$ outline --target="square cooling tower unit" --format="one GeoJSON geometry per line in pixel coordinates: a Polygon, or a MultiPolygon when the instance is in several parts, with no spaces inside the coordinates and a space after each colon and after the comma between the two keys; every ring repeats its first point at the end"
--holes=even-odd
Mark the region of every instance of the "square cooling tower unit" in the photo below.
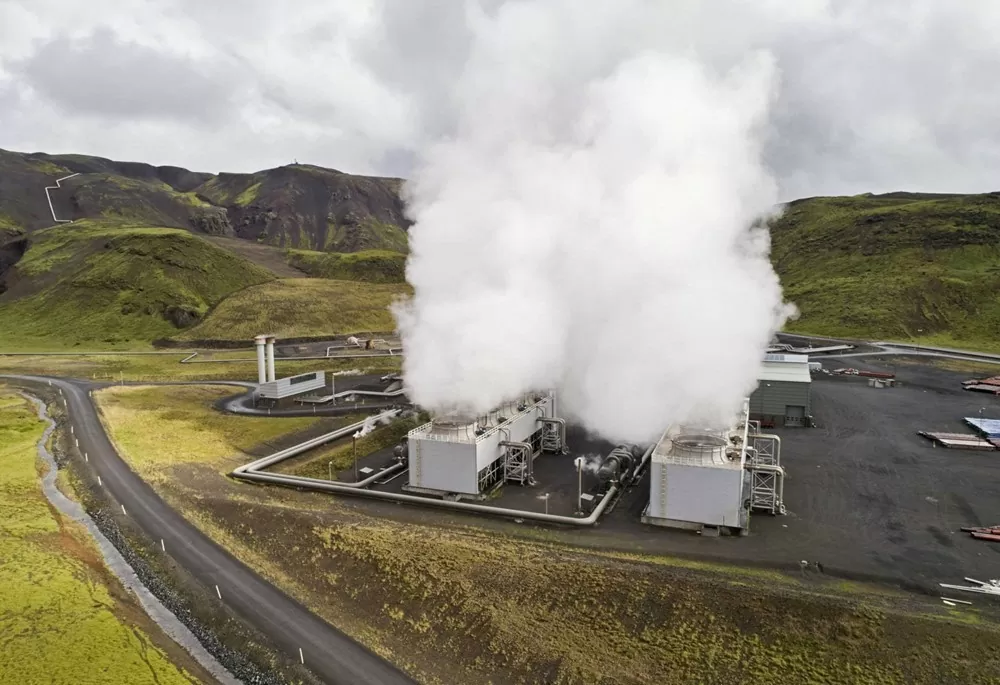
{"type": "Polygon", "coordinates": [[[650,461],[650,501],[641,519],[646,524],[702,531],[710,535],[724,529],[739,533],[746,532],[749,520],[749,474],[746,470],[746,448],[749,426],[749,404],[747,400],[740,417],[730,429],[707,428],[690,425],[678,425],[667,430],[655,447],[650,461]]]}
{"type": "Polygon", "coordinates": [[[531,393],[480,416],[450,414],[441,416],[408,432],[409,483],[403,489],[413,492],[462,498],[481,498],[499,483],[533,484],[532,463],[542,451],[562,450],[565,423],[557,417],[555,393],[531,393]]]}

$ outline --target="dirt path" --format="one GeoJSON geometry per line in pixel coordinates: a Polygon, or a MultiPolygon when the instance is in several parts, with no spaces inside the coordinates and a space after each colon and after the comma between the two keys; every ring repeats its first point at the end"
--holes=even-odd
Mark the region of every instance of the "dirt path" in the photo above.
{"type": "Polygon", "coordinates": [[[308,277],[308,274],[293,267],[286,262],[284,252],[281,248],[240,239],[220,236],[204,236],[209,240],[219,246],[269,270],[280,278],[299,278],[308,277]]]}

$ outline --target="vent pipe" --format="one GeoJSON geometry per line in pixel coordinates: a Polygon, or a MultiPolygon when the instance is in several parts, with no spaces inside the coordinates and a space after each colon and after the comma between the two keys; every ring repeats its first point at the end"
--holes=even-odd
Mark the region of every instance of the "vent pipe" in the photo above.
{"type": "Polygon", "coordinates": [[[266,354],[265,350],[266,340],[266,336],[260,335],[256,336],[254,341],[256,346],[258,381],[259,384],[264,384],[267,380],[266,365],[266,354]]]}
{"type": "Polygon", "coordinates": [[[273,336],[268,336],[266,339],[267,367],[267,381],[272,382],[276,380],[275,367],[274,347],[275,339],[273,336]]]}

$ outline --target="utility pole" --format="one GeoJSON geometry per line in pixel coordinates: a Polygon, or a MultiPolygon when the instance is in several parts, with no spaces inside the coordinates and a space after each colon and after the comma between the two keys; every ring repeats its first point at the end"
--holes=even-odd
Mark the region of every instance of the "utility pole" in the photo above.
{"type": "Polygon", "coordinates": [[[358,471],[358,465],[357,461],[356,444],[357,434],[356,432],[352,438],[352,444],[354,464],[355,478],[355,482],[359,482],[358,471]]]}
{"type": "Polygon", "coordinates": [[[540,497],[545,501],[545,514],[548,515],[549,511],[549,507],[548,507],[550,495],[550,493],[546,493],[540,497]]]}
{"type": "Polygon", "coordinates": [[[577,515],[581,515],[583,510],[582,507],[582,479],[583,457],[577,457],[575,460],[578,472],[578,488],[577,515]]]}
{"type": "Polygon", "coordinates": [[[331,482],[334,481],[333,475],[332,464],[333,466],[333,461],[331,460],[328,464],[328,469],[329,479],[331,482]]]}

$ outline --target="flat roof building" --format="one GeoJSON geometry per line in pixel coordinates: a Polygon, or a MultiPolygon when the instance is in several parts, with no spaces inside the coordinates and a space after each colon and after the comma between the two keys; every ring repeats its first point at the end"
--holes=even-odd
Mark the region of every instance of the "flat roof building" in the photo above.
{"type": "Polygon", "coordinates": [[[750,397],[750,419],[761,421],[765,426],[807,426],[811,424],[811,378],[808,355],[791,354],[766,354],[758,372],[758,385],[750,397]]]}

